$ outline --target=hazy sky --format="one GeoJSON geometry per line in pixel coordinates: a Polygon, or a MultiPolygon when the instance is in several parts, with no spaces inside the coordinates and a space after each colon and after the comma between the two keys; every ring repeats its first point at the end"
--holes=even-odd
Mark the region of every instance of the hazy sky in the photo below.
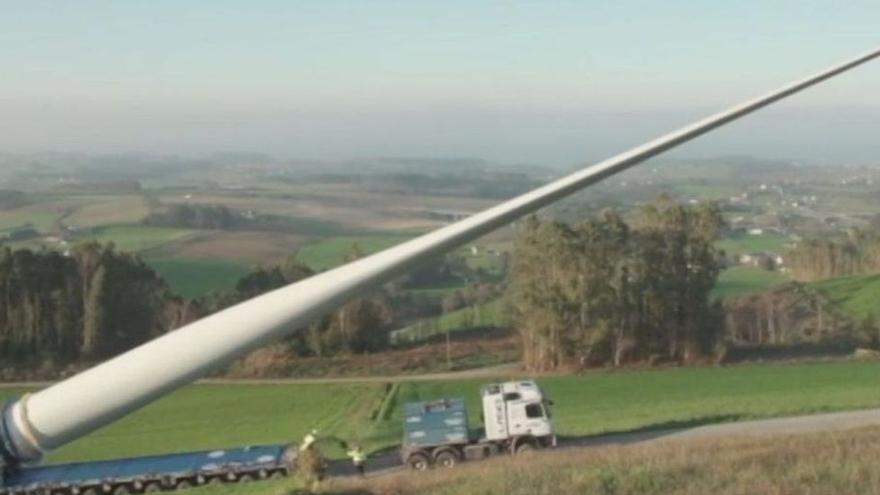
{"type": "MultiPolygon", "coordinates": [[[[876,0],[601,0],[516,2],[440,1],[81,1],[72,2],[24,0],[0,2],[0,151],[150,152],[195,154],[236,150],[265,152],[287,157],[334,159],[362,156],[480,157],[506,161],[564,164],[599,158],[736,102],[880,45],[880,1],[876,0]]],[[[880,62],[875,62],[680,150],[679,155],[745,154],[831,161],[880,161],[880,62]]]]}

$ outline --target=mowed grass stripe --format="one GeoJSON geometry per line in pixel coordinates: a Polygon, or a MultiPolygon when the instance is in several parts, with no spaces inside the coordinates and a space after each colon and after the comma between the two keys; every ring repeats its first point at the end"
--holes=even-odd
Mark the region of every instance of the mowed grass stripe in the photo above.
{"type": "Polygon", "coordinates": [[[347,256],[351,254],[354,245],[365,255],[374,253],[403,242],[413,237],[406,235],[366,235],[364,236],[351,236],[331,237],[305,245],[297,253],[298,260],[316,270],[328,269],[343,264],[347,256]]]}

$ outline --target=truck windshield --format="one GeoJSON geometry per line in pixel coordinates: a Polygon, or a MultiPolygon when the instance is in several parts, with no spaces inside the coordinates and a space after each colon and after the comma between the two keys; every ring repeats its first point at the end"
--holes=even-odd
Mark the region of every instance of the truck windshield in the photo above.
{"type": "Polygon", "coordinates": [[[527,404],[525,408],[527,418],[543,418],[544,414],[543,409],[540,403],[527,404]]]}

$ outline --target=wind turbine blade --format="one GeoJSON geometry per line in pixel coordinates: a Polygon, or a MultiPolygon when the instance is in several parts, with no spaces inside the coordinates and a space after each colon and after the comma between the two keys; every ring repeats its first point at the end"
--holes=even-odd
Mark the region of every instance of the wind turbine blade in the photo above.
{"type": "Polygon", "coordinates": [[[3,414],[0,448],[9,459],[36,460],[43,452],[59,447],[109,423],[194,380],[266,344],[291,333],[356,296],[374,288],[422,262],[452,249],[598,181],[784,98],[880,56],[878,49],[725,110],[448,226],[367,257],[234,306],[155,339],[104,363],[18,401],[3,414]]]}

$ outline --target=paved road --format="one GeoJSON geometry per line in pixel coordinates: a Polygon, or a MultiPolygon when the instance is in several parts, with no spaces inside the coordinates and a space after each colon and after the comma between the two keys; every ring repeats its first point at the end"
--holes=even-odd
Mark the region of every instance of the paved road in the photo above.
{"type": "MultiPolygon", "coordinates": [[[[865,410],[761,420],[722,423],[682,428],[674,428],[628,433],[578,437],[560,438],[560,448],[592,448],[601,446],[634,444],[658,441],[680,441],[694,439],[745,436],[766,436],[796,434],[826,431],[836,431],[875,425],[880,425],[880,409],[865,410]]],[[[456,372],[415,375],[351,378],[277,379],[236,380],[230,379],[203,379],[198,383],[229,384],[271,384],[379,382],[446,380],[469,378],[488,378],[509,376],[518,372],[518,365],[503,365],[494,367],[456,372]]],[[[396,449],[370,458],[367,464],[369,476],[379,476],[403,469],[399,456],[396,449]]],[[[331,476],[348,476],[356,474],[348,461],[333,461],[330,467],[331,476]]],[[[0,383],[0,388],[26,387],[35,388],[47,386],[52,382],[19,382],[15,383],[0,383]]]]}
{"type": "MultiPolygon", "coordinates": [[[[560,438],[559,449],[580,449],[616,445],[623,445],[664,441],[685,441],[695,439],[734,437],[761,437],[841,430],[880,425],[880,409],[865,410],[749,421],[716,424],[685,428],[679,428],[618,434],[560,438]]],[[[396,451],[369,458],[368,465],[368,476],[379,476],[404,469],[396,451]]],[[[350,476],[355,473],[348,462],[337,461],[332,463],[330,471],[332,476],[350,476]]]]}

